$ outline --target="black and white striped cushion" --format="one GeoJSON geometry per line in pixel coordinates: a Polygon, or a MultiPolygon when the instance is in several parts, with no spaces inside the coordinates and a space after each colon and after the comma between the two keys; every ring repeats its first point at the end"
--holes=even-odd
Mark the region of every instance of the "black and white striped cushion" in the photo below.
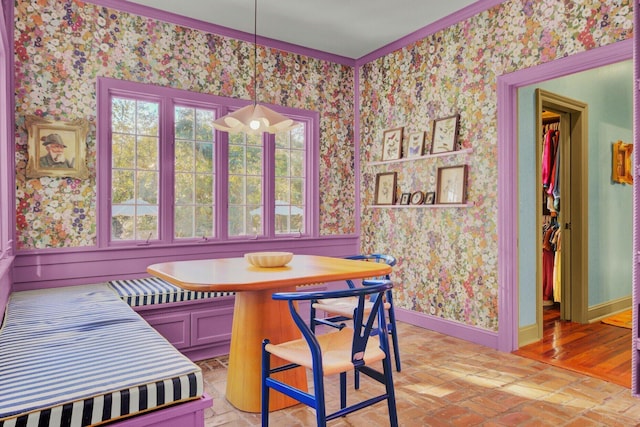
{"type": "Polygon", "coordinates": [[[149,278],[121,280],[114,280],[109,282],[110,286],[114,289],[123,300],[132,307],[156,304],[177,302],[234,295],[234,292],[202,292],[185,290],[162,279],[154,277],[149,278]]]}
{"type": "Polygon", "coordinates": [[[4,325],[0,333],[0,427],[27,426],[84,426],[96,424],[175,403],[201,397],[203,393],[202,373],[198,367],[180,353],[104,284],[18,292],[13,293],[8,302],[4,325]]]}

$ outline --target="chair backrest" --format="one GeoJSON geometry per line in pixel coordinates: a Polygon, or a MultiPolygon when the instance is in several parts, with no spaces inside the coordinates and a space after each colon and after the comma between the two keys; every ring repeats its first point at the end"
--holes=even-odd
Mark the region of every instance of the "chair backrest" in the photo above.
{"type": "Polygon", "coordinates": [[[354,311],[353,322],[354,332],[352,350],[352,363],[356,366],[363,364],[362,360],[367,343],[371,335],[372,330],[376,329],[380,340],[380,344],[384,352],[389,356],[388,332],[385,317],[382,295],[394,286],[390,280],[384,280],[374,285],[352,289],[312,292],[298,292],[274,293],[271,297],[275,300],[283,300],[287,301],[292,318],[307,342],[311,351],[314,366],[321,366],[321,357],[320,348],[314,333],[307,324],[298,311],[296,301],[358,297],[358,305],[354,311]],[[368,297],[375,301],[371,310],[365,313],[364,304],[368,297]],[[373,325],[377,319],[377,325],[373,325]]]}
{"type": "MultiPolygon", "coordinates": [[[[345,257],[345,259],[356,260],[360,260],[372,262],[386,263],[388,265],[393,267],[397,262],[396,258],[390,255],[384,254],[372,253],[374,254],[362,254],[350,256],[345,257]]],[[[375,277],[369,278],[366,280],[372,280],[376,281],[385,280],[390,280],[390,275],[388,274],[381,277],[375,277]]],[[[346,280],[347,284],[350,288],[356,288],[355,283],[351,280],[346,280]]]]}

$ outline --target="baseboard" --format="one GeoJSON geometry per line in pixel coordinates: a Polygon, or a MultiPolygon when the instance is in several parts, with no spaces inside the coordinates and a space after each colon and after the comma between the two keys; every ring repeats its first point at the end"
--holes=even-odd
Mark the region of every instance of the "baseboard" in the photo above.
{"type": "Polygon", "coordinates": [[[409,324],[427,329],[447,335],[492,348],[498,349],[498,333],[478,328],[441,318],[396,307],[395,309],[396,319],[409,324]]]}
{"type": "Polygon", "coordinates": [[[589,307],[587,312],[589,324],[601,321],[602,319],[631,308],[633,307],[632,296],[628,296],[589,307]]]}
{"type": "Polygon", "coordinates": [[[536,324],[532,324],[524,327],[520,327],[518,331],[518,348],[534,342],[538,341],[543,338],[539,334],[539,329],[536,324]]]}

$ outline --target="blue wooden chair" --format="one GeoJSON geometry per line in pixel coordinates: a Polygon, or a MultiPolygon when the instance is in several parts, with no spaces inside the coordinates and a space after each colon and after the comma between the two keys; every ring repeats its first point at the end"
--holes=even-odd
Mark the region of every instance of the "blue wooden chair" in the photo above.
{"type": "MultiPolygon", "coordinates": [[[[356,303],[355,299],[342,299],[338,300],[311,301],[310,320],[310,325],[313,332],[317,325],[326,325],[337,328],[344,324],[344,322],[350,320],[356,303]],[[317,311],[324,311],[328,317],[321,318],[317,317],[317,311]]],[[[390,288],[385,294],[384,307],[388,314],[388,321],[387,328],[392,339],[396,370],[401,372],[401,365],[397,331],[392,292],[390,288]]],[[[346,257],[346,259],[369,261],[370,262],[383,262],[393,267],[396,263],[396,258],[390,255],[382,254],[364,254],[346,257]]],[[[367,286],[378,283],[385,280],[390,280],[390,275],[382,277],[369,278],[362,281],[362,286],[367,286]]],[[[347,280],[347,285],[352,289],[356,288],[356,284],[351,280],[347,280]]],[[[359,388],[359,380],[356,372],[355,389],[359,388]]],[[[371,302],[364,306],[366,310],[371,308],[371,302]]]]}
{"type": "Polygon", "coordinates": [[[384,313],[383,295],[394,285],[389,281],[381,281],[375,285],[334,291],[274,293],[273,299],[287,301],[289,309],[295,323],[300,330],[303,338],[279,344],[271,344],[268,339],[263,340],[262,353],[262,426],[267,427],[269,420],[269,390],[273,389],[315,409],[318,427],[326,427],[326,422],[380,402],[386,399],[389,413],[390,425],[394,427],[398,425],[387,328],[384,313]],[[349,298],[358,297],[358,303],[352,315],[353,327],[346,326],[323,334],[316,335],[297,310],[297,301],[349,298]],[[347,406],[346,371],[356,371],[366,375],[385,386],[385,392],[381,394],[347,406]],[[274,378],[272,374],[300,367],[311,369],[313,376],[313,393],[305,392],[274,378]],[[331,413],[326,413],[324,376],[339,374],[340,384],[340,409],[331,413]],[[289,363],[281,366],[271,368],[271,354],[289,363]],[[375,298],[370,310],[364,310],[370,296],[375,298]],[[382,362],[382,371],[373,368],[372,364],[382,362]]]}

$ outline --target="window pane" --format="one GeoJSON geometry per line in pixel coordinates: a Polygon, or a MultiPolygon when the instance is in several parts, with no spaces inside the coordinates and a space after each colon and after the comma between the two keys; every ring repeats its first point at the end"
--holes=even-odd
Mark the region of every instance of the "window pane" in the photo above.
{"type": "Polygon", "coordinates": [[[175,176],[175,195],[176,205],[193,204],[194,200],[194,175],[186,173],[177,173],[175,176]]]}
{"type": "Polygon", "coordinates": [[[136,218],[136,233],[135,240],[147,240],[158,239],[158,235],[157,216],[147,215],[138,215],[136,218]]]}
{"type": "Polygon", "coordinates": [[[229,177],[229,201],[230,205],[237,205],[242,204],[244,200],[245,178],[244,176],[235,175],[229,177]]]}
{"type": "Polygon", "coordinates": [[[138,197],[149,203],[154,204],[158,204],[158,172],[153,172],[139,171],[137,174],[137,191],[138,197]]]}
{"type": "Polygon", "coordinates": [[[305,126],[299,126],[289,132],[290,136],[291,146],[292,149],[301,150],[305,150],[305,126]]]}
{"type": "Polygon", "coordinates": [[[111,107],[112,109],[111,113],[112,129],[113,132],[118,133],[134,134],[136,126],[135,116],[136,114],[136,101],[127,99],[117,98],[113,98],[111,107]]]}
{"type": "Polygon", "coordinates": [[[135,173],[131,170],[114,170],[112,173],[112,205],[124,203],[126,201],[132,201],[134,198],[134,191],[135,173]]]}
{"type": "Polygon", "coordinates": [[[214,161],[214,153],[213,149],[214,147],[213,143],[209,143],[198,142],[196,145],[196,171],[200,173],[212,174],[214,169],[213,167],[214,161]]]}
{"type": "Polygon", "coordinates": [[[139,101],[137,103],[137,125],[136,127],[138,135],[158,136],[159,126],[158,103],[139,101]]]}
{"type": "Polygon", "coordinates": [[[214,221],[214,214],[212,206],[199,206],[196,210],[195,222],[196,230],[195,235],[205,237],[214,235],[214,231],[213,227],[214,221]]]}
{"type": "Polygon", "coordinates": [[[231,145],[229,147],[229,174],[243,174],[245,171],[245,146],[231,145]]]}
{"type": "Polygon", "coordinates": [[[247,175],[262,175],[262,147],[247,147],[247,175]]]}
{"type": "Polygon", "coordinates": [[[194,237],[194,206],[175,206],[175,237],[179,238],[194,237]]]}
{"type": "Polygon", "coordinates": [[[118,134],[114,134],[112,141],[112,168],[121,168],[134,169],[135,159],[135,136],[131,135],[118,134]]]}
{"type": "Polygon", "coordinates": [[[194,163],[194,145],[192,141],[176,141],[175,146],[175,172],[192,172],[194,163]]]}
{"type": "Polygon", "coordinates": [[[139,137],[137,145],[137,169],[154,170],[158,170],[158,137],[139,137]]]}
{"type": "Polygon", "coordinates": [[[194,136],[194,128],[195,124],[194,109],[181,107],[175,107],[175,139],[182,139],[193,140],[194,136]]]}
{"type": "Polygon", "coordinates": [[[175,107],[175,136],[183,139],[175,140],[175,213],[175,238],[212,237],[214,232],[213,214],[214,210],[214,153],[215,149],[212,122],[214,118],[214,111],[195,108],[175,107]]]}
{"type": "Polygon", "coordinates": [[[299,177],[304,176],[304,151],[292,151],[290,154],[290,163],[291,167],[290,172],[291,176],[297,176],[299,177]]]}
{"type": "Polygon", "coordinates": [[[212,124],[215,118],[213,111],[205,110],[196,110],[196,130],[195,139],[198,141],[203,141],[207,142],[213,140],[214,131],[213,124],[212,124]]]}

